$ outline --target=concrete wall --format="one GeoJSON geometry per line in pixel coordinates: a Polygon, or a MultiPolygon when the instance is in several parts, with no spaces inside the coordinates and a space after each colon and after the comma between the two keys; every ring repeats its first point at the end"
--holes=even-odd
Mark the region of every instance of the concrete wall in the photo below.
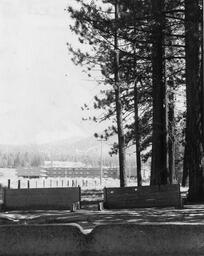
{"type": "Polygon", "coordinates": [[[93,256],[138,256],[136,255],[145,256],[169,255],[176,256],[193,256],[204,255],[204,225],[193,224],[185,225],[156,224],[146,225],[116,224],[118,225],[110,225],[98,226],[89,234],[85,235],[77,225],[21,225],[0,226],[0,255],[50,255],[93,256]]]}
{"type": "Polygon", "coordinates": [[[41,188],[35,189],[37,188],[29,189],[4,189],[4,208],[7,210],[20,210],[43,209],[71,209],[73,203],[80,201],[80,187],[75,187],[73,188],[41,188]]]}

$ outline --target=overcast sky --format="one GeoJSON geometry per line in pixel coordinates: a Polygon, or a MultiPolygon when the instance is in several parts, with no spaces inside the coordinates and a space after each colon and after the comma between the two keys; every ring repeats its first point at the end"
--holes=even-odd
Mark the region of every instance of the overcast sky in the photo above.
{"type": "Polygon", "coordinates": [[[83,114],[80,108],[83,103],[90,102],[93,96],[98,90],[95,82],[87,81],[88,79],[79,67],[74,66],[71,61],[66,46],[67,41],[75,44],[76,40],[75,36],[71,34],[68,27],[70,22],[70,18],[64,10],[71,0],[0,0],[0,144],[41,143],[69,138],[75,136],[91,136],[96,128],[91,124],[81,121],[83,114]]]}

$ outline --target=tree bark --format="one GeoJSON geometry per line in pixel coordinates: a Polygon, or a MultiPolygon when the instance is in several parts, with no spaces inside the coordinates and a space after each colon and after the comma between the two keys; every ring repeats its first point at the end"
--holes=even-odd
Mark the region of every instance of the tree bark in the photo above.
{"type": "MultiPolygon", "coordinates": [[[[175,163],[175,129],[174,110],[174,94],[172,90],[171,89],[168,95],[169,99],[168,106],[168,128],[169,132],[168,143],[168,160],[169,178],[169,183],[172,184],[176,182],[175,163]]],[[[170,86],[173,87],[173,84],[170,86]]],[[[171,81],[172,83],[174,82],[172,81],[171,81]]]]}
{"type": "Polygon", "coordinates": [[[202,143],[203,157],[204,159],[204,91],[203,74],[203,7],[200,13],[199,26],[201,40],[200,41],[200,80],[199,78],[201,94],[200,95],[201,115],[202,116],[201,119],[202,119],[201,123],[202,129],[202,143]]]}
{"type": "Polygon", "coordinates": [[[187,184],[187,179],[189,175],[188,164],[188,157],[187,152],[187,148],[185,145],[184,152],[183,166],[182,181],[182,186],[186,186],[187,184]]]}
{"type": "MultiPolygon", "coordinates": [[[[138,101],[138,89],[137,85],[139,81],[137,74],[137,67],[136,50],[136,46],[135,42],[133,47],[134,53],[134,104],[135,120],[135,124],[134,131],[135,135],[136,153],[136,159],[137,177],[137,186],[142,186],[141,163],[141,156],[140,137],[140,131],[139,120],[138,101]]],[[[136,16],[135,9],[136,7],[134,2],[134,8],[133,12],[134,14],[133,16],[134,32],[136,35],[136,16]]]]}
{"type": "Polygon", "coordinates": [[[203,129],[202,124],[203,116],[202,109],[203,99],[201,99],[202,95],[202,90],[203,84],[200,83],[201,78],[203,70],[200,73],[200,65],[201,67],[199,50],[200,48],[200,38],[199,34],[200,18],[201,13],[199,10],[198,0],[185,0],[185,20],[186,60],[186,85],[187,107],[186,135],[186,150],[188,153],[187,165],[189,169],[189,200],[195,202],[204,200],[204,190],[203,173],[201,165],[202,156],[203,152],[202,144],[203,138],[203,129]]]}
{"type": "Polygon", "coordinates": [[[119,156],[119,165],[120,183],[120,187],[124,187],[127,185],[126,168],[126,161],[125,138],[123,125],[122,112],[122,105],[120,95],[121,97],[121,90],[119,80],[119,60],[118,39],[117,23],[118,19],[118,2],[119,1],[115,0],[115,33],[114,37],[115,55],[115,75],[114,73],[115,79],[115,90],[116,110],[117,128],[118,136],[119,156]]]}
{"type": "Polygon", "coordinates": [[[167,184],[167,178],[168,174],[167,169],[167,149],[166,114],[166,102],[165,97],[166,93],[165,76],[164,51],[164,30],[164,16],[162,12],[164,8],[164,0],[152,0],[152,11],[153,21],[152,38],[153,42],[152,47],[152,69],[153,97],[153,124],[152,155],[152,159],[151,182],[150,180],[151,185],[163,184],[167,184]]]}
{"type": "Polygon", "coordinates": [[[140,141],[140,137],[139,122],[138,105],[138,98],[137,79],[135,79],[134,90],[134,102],[135,120],[135,133],[136,151],[136,156],[137,174],[137,184],[138,186],[142,186],[141,166],[141,158],[140,141]]]}

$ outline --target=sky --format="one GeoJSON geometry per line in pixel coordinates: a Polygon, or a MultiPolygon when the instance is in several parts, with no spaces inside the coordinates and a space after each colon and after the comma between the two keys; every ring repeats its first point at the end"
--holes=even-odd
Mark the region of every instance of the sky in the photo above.
{"type": "Polygon", "coordinates": [[[74,0],[0,0],[0,144],[9,144],[42,143],[67,139],[74,137],[80,137],[91,136],[95,131],[99,131],[101,128],[89,122],[81,121],[84,114],[81,110],[82,103],[91,103],[93,97],[99,90],[95,81],[91,81],[82,71],[82,68],[75,66],[71,61],[71,57],[68,53],[66,42],[69,42],[78,47],[77,37],[70,32],[69,27],[71,19],[64,10],[69,2],[74,0]]]}

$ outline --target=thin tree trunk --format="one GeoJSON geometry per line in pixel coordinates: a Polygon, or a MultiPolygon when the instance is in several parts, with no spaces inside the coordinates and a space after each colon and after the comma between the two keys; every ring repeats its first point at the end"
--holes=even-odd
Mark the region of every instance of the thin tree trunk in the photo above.
{"type": "Polygon", "coordinates": [[[125,142],[125,138],[123,126],[122,113],[122,105],[120,95],[121,97],[121,90],[119,80],[119,61],[118,40],[117,24],[118,18],[118,2],[119,1],[115,0],[115,34],[114,38],[115,52],[115,90],[116,110],[117,126],[118,136],[119,156],[119,163],[120,183],[120,187],[124,187],[127,185],[126,168],[126,161],[125,142]]]}
{"type": "MultiPolygon", "coordinates": [[[[172,90],[171,89],[168,95],[169,96],[168,111],[168,125],[169,131],[168,144],[168,160],[169,178],[169,182],[170,184],[175,183],[176,179],[175,166],[175,129],[174,110],[174,94],[172,90]]],[[[173,87],[173,83],[171,86],[173,87]]]]}
{"type": "Polygon", "coordinates": [[[135,120],[135,133],[136,151],[136,155],[137,173],[137,184],[138,186],[142,186],[141,166],[141,158],[140,141],[140,136],[139,123],[138,106],[138,94],[137,83],[137,79],[135,79],[134,90],[134,102],[135,120]]]}
{"type": "MultiPolygon", "coordinates": [[[[138,186],[142,186],[142,182],[141,167],[141,158],[140,139],[140,131],[139,120],[138,101],[138,90],[137,85],[139,81],[136,72],[137,65],[136,54],[136,46],[135,43],[133,48],[134,52],[134,103],[135,121],[135,128],[134,126],[136,149],[136,158],[137,176],[137,184],[138,186]]],[[[135,21],[136,23],[136,16],[135,9],[136,7],[134,2],[134,8],[133,12],[134,12],[133,18],[134,30],[135,35],[136,33],[136,26],[135,21]]]]}
{"type": "Polygon", "coordinates": [[[153,41],[152,50],[152,67],[153,99],[153,123],[152,156],[151,185],[160,184],[167,184],[167,148],[166,115],[166,107],[165,96],[166,92],[165,77],[164,51],[164,35],[163,31],[164,25],[164,16],[162,12],[164,8],[164,0],[152,0],[152,6],[153,24],[152,37],[153,41]]]}
{"type": "Polygon", "coordinates": [[[187,148],[185,145],[184,154],[183,166],[182,181],[182,186],[186,186],[187,184],[187,179],[189,175],[188,166],[187,167],[188,163],[188,162],[187,158],[188,160],[187,152],[187,148]]]}

